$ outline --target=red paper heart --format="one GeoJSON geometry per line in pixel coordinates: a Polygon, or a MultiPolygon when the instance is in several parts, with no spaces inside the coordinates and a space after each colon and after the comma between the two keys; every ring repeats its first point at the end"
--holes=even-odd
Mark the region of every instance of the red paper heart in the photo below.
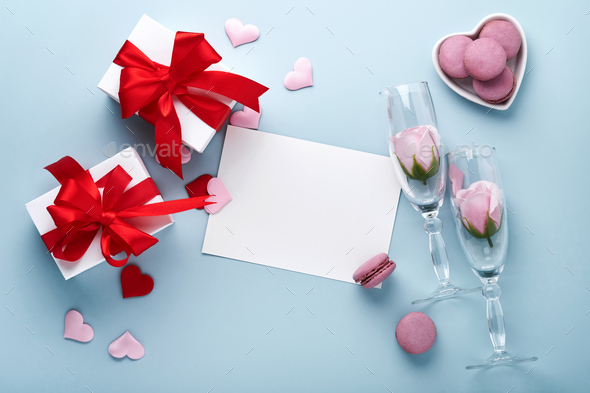
{"type": "Polygon", "coordinates": [[[128,265],[121,271],[121,282],[123,297],[124,298],[142,296],[149,294],[153,290],[154,284],[153,279],[149,275],[145,274],[142,275],[139,267],[132,265],[128,265]]]}
{"type": "MultiPolygon", "coordinates": [[[[204,174],[185,186],[190,197],[195,197],[204,196],[208,195],[207,188],[208,183],[212,176],[208,174],[204,174]]],[[[202,210],[204,208],[202,207],[196,209],[202,210]]]]}

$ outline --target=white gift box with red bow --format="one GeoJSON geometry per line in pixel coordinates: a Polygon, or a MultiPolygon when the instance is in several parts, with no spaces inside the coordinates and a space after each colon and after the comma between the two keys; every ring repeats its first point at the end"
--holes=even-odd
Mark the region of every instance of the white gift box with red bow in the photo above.
{"type": "MultiPolygon", "coordinates": [[[[127,148],[116,155],[87,170],[96,182],[119,165],[133,178],[126,189],[133,187],[150,176],[141,158],[135,149],[127,148]]],[[[102,229],[96,235],[87,251],[79,260],[71,262],[59,259],[54,257],[55,262],[66,280],[75,276],[105,261],[100,244],[102,229]]],[[[57,227],[47,209],[48,206],[53,205],[61,186],[59,186],[25,205],[27,210],[40,234],[46,234],[57,227]]],[[[125,219],[128,223],[142,231],[152,235],[173,224],[174,220],[171,215],[161,215],[163,216],[139,217],[125,219]]],[[[163,202],[161,195],[157,195],[145,204],[163,202]]]]}
{"type": "MultiPolygon", "coordinates": [[[[152,60],[158,63],[168,66],[170,65],[174,45],[175,33],[161,25],[144,14],[127,40],[132,43],[152,60]]],[[[173,103],[180,121],[183,143],[200,153],[203,152],[217,131],[205,123],[185,106],[177,97],[173,97],[173,103]]],[[[122,66],[112,63],[97,87],[116,101],[120,102],[118,98],[122,66]]],[[[190,94],[204,95],[219,101],[233,108],[236,102],[219,94],[189,87],[190,94]]],[[[230,72],[230,68],[220,63],[216,63],[207,68],[207,70],[224,71],[230,72]]]]}

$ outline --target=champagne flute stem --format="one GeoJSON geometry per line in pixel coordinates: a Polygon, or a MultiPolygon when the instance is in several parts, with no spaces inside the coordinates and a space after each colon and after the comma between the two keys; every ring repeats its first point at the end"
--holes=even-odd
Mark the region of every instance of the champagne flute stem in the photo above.
{"type": "Polygon", "coordinates": [[[481,364],[467,366],[466,369],[478,369],[497,366],[507,365],[511,365],[528,362],[536,361],[539,357],[520,357],[514,356],[507,352],[505,346],[505,329],[503,313],[499,298],[501,294],[500,287],[496,284],[497,278],[490,278],[483,281],[484,285],[482,293],[487,302],[487,315],[489,331],[494,348],[494,353],[481,364]]]}
{"type": "Polygon", "coordinates": [[[443,225],[441,220],[436,217],[436,215],[431,215],[433,216],[426,217],[426,221],[424,225],[424,229],[429,235],[430,250],[434,268],[439,281],[439,285],[444,287],[450,285],[448,256],[446,248],[441,232],[443,225]]]}
{"type": "Polygon", "coordinates": [[[505,352],[505,328],[503,312],[499,299],[501,291],[495,280],[489,280],[483,283],[485,284],[482,290],[482,294],[487,301],[487,315],[489,331],[494,350],[496,353],[501,352],[505,352]]]}

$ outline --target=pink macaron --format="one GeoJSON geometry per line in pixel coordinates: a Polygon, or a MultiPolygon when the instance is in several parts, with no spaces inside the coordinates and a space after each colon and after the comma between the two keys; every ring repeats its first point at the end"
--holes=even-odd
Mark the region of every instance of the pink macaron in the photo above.
{"type": "Polygon", "coordinates": [[[466,36],[457,35],[450,37],[444,41],[439,50],[439,64],[443,72],[447,75],[453,78],[460,79],[467,78],[469,75],[464,65],[464,56],[467,46],[473,42],[473,40],[466,36]]]}
{"type": "Polygon", "coordinates": [[[512,96],[516,83],[516,79],[511,69],[506,65],[501,74],[494,78],[488,81],[479,81],[473,78],[473,87],[476,93],[485,101],[493,104],[503,102],[512,96]]]}
{"type": "Polygon", "coordinates": [[[368,289],[374,287],[382,282],[395,270],[396,266],[395,262],[389,259],[388,255],[385,253],[381,253],[371,258],[362,265],[354,272],[353,277],[354,281],[361,284],[362,287],[368,289]]]}
{"type": "Polygon", "coordinates": [[[521,37],[516,27],[507,21],[501,20],[494,20],[485,24],[481,31],[480,30],[479,38],[488,38],[493,39],[501,45],[505,51],[507,60],[513,58],[519,51],[521,44],[521,37]]]}
{"type": "Polygon", "coordinates": [[[395,335],[399,345],[408,353],[413,354],[420,354],[429,350],[435,342],[437,335],[435,324],[428,316],[420,312],[411,312],[402,318],[399,322],[396,328],[395,335]]]}
{"type": "Polygon", "coordinates": [[[475,79],[486,81],[495,78],[503,71],[506,64],[506,53],[503,48],[496,40],[489,38],[480,38],[468,45],[465,51],[464,60],[465,67],[468,73],[475,79]]]}

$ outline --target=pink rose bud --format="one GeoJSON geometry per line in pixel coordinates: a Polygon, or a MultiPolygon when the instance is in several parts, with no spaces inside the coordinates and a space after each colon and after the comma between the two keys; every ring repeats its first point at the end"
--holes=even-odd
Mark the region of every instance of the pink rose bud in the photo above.
{"type": "Polygon", "coordinates": [[[438,172],[440,164],[439,148],[440,142],[439,134],[437,130],[434,126],[429,125],[427,126],[418,126],[407,129],[389,138],[394,145],[395,153],[404,172],[408,178],[421,181],[426,185],[426,180],[434,175],[438,172]]]}
{"type": "Polygon", "coordinates": [[[461,189],[456,192],[456,196],[454,200],[455,205],[460,208],[463,224],[467,231],[473,236],[480,239],[487,239],[490,247],[494,247],[490,238],[497,233],[500,228],[502,219],[502,203],[501,192],[498,186],[494,183],[486,181],[479,181],[470,185],[469,189],[461,189]]]}

